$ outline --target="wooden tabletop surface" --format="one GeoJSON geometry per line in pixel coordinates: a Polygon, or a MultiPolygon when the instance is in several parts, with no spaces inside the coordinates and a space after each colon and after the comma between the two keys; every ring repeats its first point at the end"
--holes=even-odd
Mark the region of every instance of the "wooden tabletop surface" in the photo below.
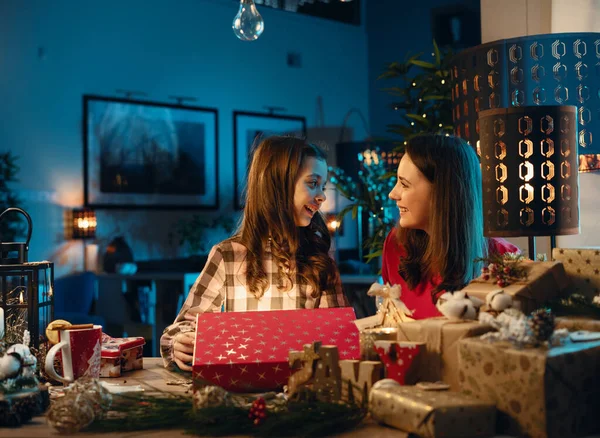
{"type": "MultiPolygon", "coordinates": [[[[101,379],[108,382],[125,386],[138,385],[142,386],[147,394],[155,391],[168,392],[176,394],[186,394],[187,386],[177,385],[168,385],[167,382],[182,379],[181,375],[165,370],[161,358],[144,358],[144,369],[125,373],[121,378],[101,379]]],[[[0,438],[35,438],[60,436],[58,432],[48,425],[44,416],[38,416],[19,428],[0,428],[0,438]]],[[[167,438],[176,437],[183,437],[190,438],[190,435],[185,435],[182,430],[156,430],[148,431],[117,433],[79,433],[71,436],[77,437],[98,438],[133,437],[167,438]]],[[[351,432],[337,436],[344,438],[406,438],[407,434],[398,430],[373,424],[368,424],[358,428],[351,432]]],[[[190,404],[192,403],[190,390],[190,404]]]]}

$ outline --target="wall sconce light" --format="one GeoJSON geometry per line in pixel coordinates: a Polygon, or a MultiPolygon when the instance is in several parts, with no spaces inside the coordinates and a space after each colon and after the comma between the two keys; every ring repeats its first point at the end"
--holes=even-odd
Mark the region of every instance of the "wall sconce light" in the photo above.
{"type": "Polygon", "coordinates": [[[95,271],[97,267],[97,259],[98,245],[94,244],[87,245],[88,241],[96,237],[97,221],[95,211],[88,208],[66,210],[64,215],[65,233],[66,240],[81,240],[83,248],[83,267],[84,271],[91,269],[95,271]]]}
{"type": "Polygon", "coordinates": [[[71,223],[72,233],[71,237],[74,239],[93,239],[96,235],[96,229],[97,223],[95,211],[85,208],[87,209],[72,209],[72,219],[71,223]]]}

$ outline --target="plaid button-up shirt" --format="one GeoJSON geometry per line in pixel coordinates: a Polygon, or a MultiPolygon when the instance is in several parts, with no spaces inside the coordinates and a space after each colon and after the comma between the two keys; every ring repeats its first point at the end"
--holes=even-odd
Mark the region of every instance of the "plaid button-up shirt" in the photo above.
{"type": "Polygon", "coordinates": [[[222,310],[230,312],[248,311],[279,310],[343,307],[349,305],[343,292],[339,273],[336,277],[336,283],[328,290],[324,291],[315,298],[311,296],[313,289],[308,285],[295,281],[291,289],[287,291],[281,290],[282,285],[279,280],[278,269],[269,249],[265,253],[264,268],[269,280],[269,286],[262,297],[258,299],[247,291],[246,283],[247,249],[244,245],[227,239],[212,248],[203,270],[190,290],[187,298],[174,322],[164,330],[160,343],[161,354],[167,367],[173,363],[172,356],[172,346],[174,337],[179,333],[195,330],[195,316],[185,316],[191,308],[197,307],[199,312],[218,312],[222,310]]]}

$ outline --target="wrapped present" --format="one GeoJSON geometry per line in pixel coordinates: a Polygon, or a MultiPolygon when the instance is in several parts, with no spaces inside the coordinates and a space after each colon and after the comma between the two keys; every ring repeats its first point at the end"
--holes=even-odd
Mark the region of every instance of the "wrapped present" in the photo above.
{"type": "Polygon", "coordinates": [[[276,390],[282,388],[286,384],[291,373],[289,361],[289,350],[303,350],[304,345],[319,341],[324,344],[337,345],[340,359],[358,359],[360,355],[358,330],[353,322],[355,318],[354,309],[348,308],[311,309],[216,313],[199,314],[197,319],[193,366],[194,390],[208,384],[216,385],[234,392],[242,392],[276,390]]]}
{"type": "Polygon", "coordinates": [[[495,403],[498,409],[503,432],[513,435],[536,437],[573,437],[595,432],[600,428],[600,373],[600,341],[572,343],[554,347],[524,348],[517,349],[505,342],[491,343],[478,337],[459,341],[459,376],[462,392],[484,401],[495,403]]]}
{"type": "Polygon", "coordinates": [[[375,342],[384,340],[387,341],[396,341],[398,336],[398,329],[390,327],[374,328],[365,329],[360,331],[360,359],[364,361],[379,361],[379,356],[375,348],[375,342]]]}
{"type": "Polygon", "coordinates": [[[374,384],[369,396],[369,411],[375,420],[421,437],[486,437],[494,435],[496,410],[494,404],[481,401],[457,392],[441,391],[429,391],[413,386],[403,386],[387,378],[374,384]]]}
{"type": "Polygon", "coordinates": [[[464,338],[478,336],[493,330],[490,326],[474,321],[452,321],[443,317],[439,317],[398,324],[398,341],[421,343],[425,343],[415,363],[406,376],[406,384],[413,384],[420,381],[443,381],[450,385],[451,389],[457,391],[460,387],[458,379],[458,341],[464,338]]]}
{"type": "Polygon", "coordinates": [[[600,320],[591,318],[572,316],[568,316],[564,317],[557,317],[555,321],[555,328],[557,329],[564,328],[570,331],[578,331],[585,330],[595,332],[600,332],[600,320]]]}
{"type": "Polygon", "coordinates": [[[101,364],[100,377],[120,377],[123,372],[143,368],[143,348],[145,341],[143,337],[113,338],[103,333],[102,337],[101,356],[101,364]]]}
{"type": "Polygon", "coordinates": [[[575,249],[559,248],[554,248],[552,254],[553,260],[563,262],[565,270],[571,281],[571,292],[578,293],[587,297],[592,298],[600,293],[600,248],[575,249]]]}
{"type": "Polygon", "coordinates": [[[397,340],[397,328],[398,324],[415,320],[411,317],[412,313],[400,299],[401,293],[401,289],[400,285],[389,286],[389,284],[383,285],[374,282],[367,293],[367,295],[376,297],[378,304],[377,314],[354,321],[360,333],[361,360],[379,360],[379,356],[374,347],[374,342],[382,340],[391,341],[397,340]]]}
{"type": "MultiPolygon", "coordinates": [[[[524,261],[519,263],[519,267],[524,268],[525,278],[515,280],[501,287],[505,293],[510,294],[524,313],[529,313],[536,309],[549,300],[565,296],[570,286],[570,280],[566,273],[565,268],[561,262],[542,262],[524,261]]],[[[482,275],[469,283],[462,291],[485,301],[487,295],[491,292],[500,289],[494,276],[482,275]]]]}

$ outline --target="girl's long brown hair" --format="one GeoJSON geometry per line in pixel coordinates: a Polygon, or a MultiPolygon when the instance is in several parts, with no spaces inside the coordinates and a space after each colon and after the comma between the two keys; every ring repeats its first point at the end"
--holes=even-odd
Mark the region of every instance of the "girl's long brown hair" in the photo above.
{"type": "Polygon", "coordinates": [[[397,240],[406,250],[406,256],[401,259],[399,272],[412,290],[424,279],[430,279],[436,273],[440,274],[443,282],[431,292],[434,303],[442,290],[451,291],[460,289],[480,273],[482,264],[474,259],[487,256],[487,241],[483,236],[482,188],[480,165],[476,154],[471,146],[457,137],[440,135],[420,135],[410,140],[406,146],[406,152],[414,164],[433,185],[429,221],[429,235],[421,230],[397,227],[397,240]]]}
{"type": "Polygon", "coordinates": [[[259,299],[269,287],[269,281],[263,265],[265,251],[270,239],[270,251],[279,271],[279,286],[284,290],[290,290],[295,282],[293,277],[297,275],[299,282],[312,286],[314,298],[328,290],[333,292],[336,276],[336,267],[334,261],[328,256],[331,240],[326,225],[320,213],[315,214],[308,227],[297,227],[294,218],[294,196],[296,183],[307,156],[326,161],[326,153],[319,147],[294,137],[274,136],[262,140],[255,149],[248,173],[245,206],[239,230],[234,238],[247,248],[247,268],[246,277],[248,290],[259,299]]]}

